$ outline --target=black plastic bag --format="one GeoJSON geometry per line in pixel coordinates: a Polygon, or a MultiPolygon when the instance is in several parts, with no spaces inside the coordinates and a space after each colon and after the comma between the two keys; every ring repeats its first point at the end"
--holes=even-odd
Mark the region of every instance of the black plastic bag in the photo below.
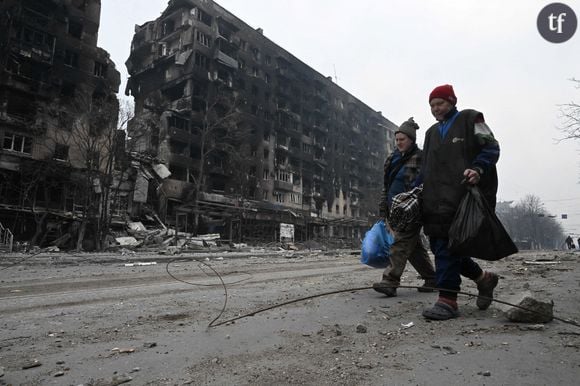
{"type": "Polygon", "coordinates": [[[492,261],[498,260],[510,255],[518,252],[518,250],[493,210],[491,210],[479,188],[476,186],[468,186],[467,192],[461,201],[449,231],[449,242],[448,246],[451,253],[455,255],[474,257],[485,260],[492,261]]]}

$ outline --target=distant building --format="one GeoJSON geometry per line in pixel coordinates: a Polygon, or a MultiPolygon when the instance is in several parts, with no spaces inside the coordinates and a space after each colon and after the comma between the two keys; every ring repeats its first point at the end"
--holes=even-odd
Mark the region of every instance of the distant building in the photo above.
{"type": "Polygon", "coordinates": [[[172,0],[159,18],[136,27],[129,58],[126,63],[130,76],[126,93],[135,97],[135,118],[128,129],[135,148],[162,160],[172,174],[161,186],[151,189],[148,198],[165,221],[172,223],[183,221],[190,229],[197,213],[201,216],[200,226],[229,235],[234,240],[277,239],[280,223],[295,224],[297,240],[324,237],[351,239],[360,237],[368,225],[369,216],[376,213],[382,181],[382,168],[387,152],[392,150],[395,125],[334,83],[268,39],[260,28],[254,29],[211,0],[172,0]]]}
{"type": "Polygon", "coordinates": [[[103,209],[93,204],[99,200],[87,199],[87,195],[98,196],[101,190],[100,173],[105,172],[107,159],[114,146],[110,130],[116,126],[118,108],[117,93],[121,78],[107,52],[96,46],[100,20],[100,0],[2,0],[0,4],[0,132],[2,147],[0,151],[0,222],[14,232],[20,239],[58,237],[62,234],[63,219],[72,219],[96,213],[103,209]]]}

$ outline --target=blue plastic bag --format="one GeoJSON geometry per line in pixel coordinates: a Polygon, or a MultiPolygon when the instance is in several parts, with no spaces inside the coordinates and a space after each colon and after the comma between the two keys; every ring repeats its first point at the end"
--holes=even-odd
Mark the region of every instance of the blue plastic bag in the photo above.
{"type": "Polygon", "coordinates": [[[368,231],[366,233],[362,242],[361,255],[360,261],[364,264],[376,268],[386,268],[390,261],[390,247],[394,241],[394,237],[386,228],[384,220],[380,220],[368,231]]]}

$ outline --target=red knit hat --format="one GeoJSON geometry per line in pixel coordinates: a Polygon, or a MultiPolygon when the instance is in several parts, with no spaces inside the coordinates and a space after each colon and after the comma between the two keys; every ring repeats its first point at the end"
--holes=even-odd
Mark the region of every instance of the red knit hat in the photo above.
{"type": "Polygon", "coordinates": [[[429,102],[435,98],[440,98],[445,100],[455,105],[457,102],[457,98],[454,92],[452,85],[447,84],[436,87],[430,94],[429,97],[429,102]]]}

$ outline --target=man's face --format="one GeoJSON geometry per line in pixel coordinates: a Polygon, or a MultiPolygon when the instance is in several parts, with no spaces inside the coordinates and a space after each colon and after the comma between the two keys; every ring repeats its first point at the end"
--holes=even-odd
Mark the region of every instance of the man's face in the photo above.
{"type": "Polygon", "coordinates": [[[413,145],[413,141],[406,135],[400,132],[397,132],[395,136],[395,140],[396,146],[399,151],[403,153],[407,152],[411,147],[413,145]]]}
{"type": "Polygon", "coordinates": [[[440,98],[435,98],[430,101],[430,105],[432,114],[437,121],[443,121],[445,116],[454,106],[448,101],[444,99],[440,98]]]}

